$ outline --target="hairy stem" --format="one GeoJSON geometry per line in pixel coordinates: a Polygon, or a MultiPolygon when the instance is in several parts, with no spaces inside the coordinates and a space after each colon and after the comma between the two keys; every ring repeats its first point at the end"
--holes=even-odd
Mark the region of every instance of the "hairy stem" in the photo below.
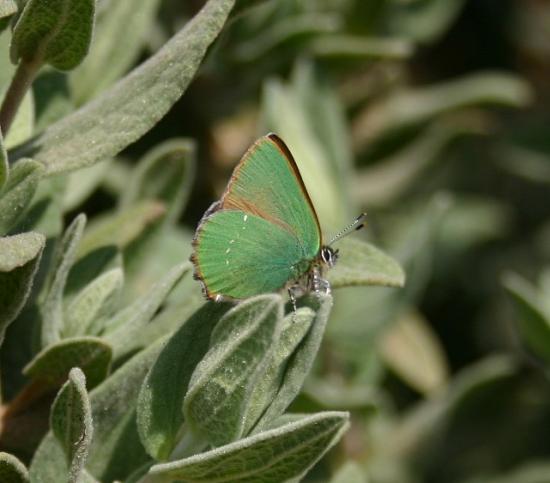
{"type": "Polygon", "coordinates": [[[19,64],[6,94],[0,110],[0,129],[5,137],[6,136],[24,97],[31,85],[41,65],[40,61],[28,61],[22,60],[19,64]]]}

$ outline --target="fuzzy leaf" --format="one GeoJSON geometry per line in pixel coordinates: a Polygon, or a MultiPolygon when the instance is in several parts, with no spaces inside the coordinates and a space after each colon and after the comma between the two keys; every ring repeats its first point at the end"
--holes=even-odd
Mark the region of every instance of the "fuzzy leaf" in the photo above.
{"type": "Polygon", "coordinates": [[[41,340],[42,347],[46,347],[60,340],[60,333],[63,327],[62,312],[62,302],[64,290],[69,271],[73,264],[76,257],[76,253],[86,222],[86,215],[80,214],[73,221],[66,230],[56,249],[50,277],[46,284],[44,292],[41,297],[40,301],[40,305],[42,317],[41,340]]]}
{"type": "Polygon", "coordinates": [[[409,58],[413,52],[413,43],[405,39],[399,38],[383,38],[343,35],[334,34],[336,35],[321,35],[314,38],[310,43],[310,47],[314,55],[324,57],[379,59],[394,59],[399,60],[409,58]]]}
{"type": "Polygon", "coordinates": [[[518,77],[510,74],[489,72],[473,74],[437,85],[395,93],[368,106],[365,111],[357,116],[354,127],[354,135],[357,149],[370,143],[376,138],[380,138],[398,130],[426,122],[444,113],[477,104],[492,104],[516,107],[522,107],[528,104],[532,99],[533,94],[530,86],[525,81],[518,77]]]}
{"type": "Polygon", "coordinates": [[[546,313],[543,305],[538,299],[538,295],[533,287],[524,279],[518,275],[510,273],[504,278],[504,285],[508,292],[511,296],[515,306],[518,315],[517,326],[520,334],[526,346],[547,363],[550,363],[550,313],[546,313]]]}
{"type": "Polygon", "coordinates": [[[40,71],[40,73],[34,81],[32,87],[32,91],[34,95],[35,107],[35,120],[34,133],[40,132],[50,125],[67,115],[75,109],[70,98],[70,93],[66,74],[51,68],[45,68],[40,71]]]}
{"type": "Polygon", "coordinates": [[[433,330],[421,314],[413,311],[405,314],[392,325],[384,335],[381,342],[381,351],[385,362],[392,370],[414,389],[425,395],[433,394],[442,388],[447,383],[449,370],[443,349],[433,330]]]}
{"type": "Polygon", "coordinates": [[[257,421],[276,395],[280,388],[287,368],[288,361],[294,353],[308,332],[315,317],[315,313],[308,307],[300,307],[295,313],[291,313],[285,317],[280,337],[275,345],[273,353],[265,372],[257,382],[251,395],[246,414],[244,434],[247,434],[257,421]]]}
{"type": "Polygon", "coordinates": [[[30,292],[35,274],[38,268],[45,243],[45,237],[38,233],[30,232],[8,237],[0,238],[0,346],[3,340],[6,329],[19,313],[23,307],[30,292]]]}
{"type": "Polygon", "coordinates": [[[95,279],[88,285],[75,297],[67,308],[64,315],[64,325],[62,333],[64,337],[76,336],[88,334],[94,335],[96,334],[90,331],[92,324],[97,328],[97,322],[106,316],[111,315],[111,311],[113,304],[119,294],[123,284],[123,271],[119,268],[115,268],[102,274],[95,279]]]}
{"type": "Polygon", "coordinates": [[[277,483],[288,480],[297,481],[321,458],[324,453],[338,441],[347,428],[349,415],[342,412],[321,412],[298,420],[204,453],[181,460],[153,466],[150,471],[153,475],[161,475],[167,479],[200,482],[231,482],[250,483],[254,482],[277,483]]]}
{"type": "Polygon", "coordinates": [[[97,93],[112,85],[118,79],[131,67],[142,49],[159,4],[159,0],[109,0],[101,2],[98,6],[96,23],[93,43],[85,60],[71,75],[71,91],[77,104],[81,104],[87,100],[95,97],[97,93]]]}
{"type": "Polygon", "coordinates": [[[334,268],[328,272],[327,276],[333,288],[358,285],[379,285],[393,287],[402,287],[405,282],[405,275],[398,262],[384,253],[379,249],[368,243],[355,239],[348,238],[339,242],[339,258],[334,268]]]}
{"type": "Polygon", "coordinates": [[[63,208],[67,211],[75,209],[90,196],[103,180],[109,169],[111,163],[107,162],[100,162],[87,168],[72,172],[67,175],[67,183],[63,199],[63,208]]]}
{"type": "Polygon", "coordinates": [[[62,446],[68,460],[70,468],[68,483],[76,483],[80,481],[80,477],[87,458],[93,432],[92,418],[90,401],[86,389],[86,380],[83,372],[77,367],[70,370],[69,378],[59,391],[53,403],[50,418],[50,425],[53,433],[62,446]]]}
{"type": "MultiPolygon", "coordinates": [[[[99,386],[90,392],[94,433],[86,466],[89,473],[99,481],[111,481],[124,479],[138,467],[147,462],[148,458],[140,443],[135,424],[135,407],[137,395],[146,374],[154,362],[166,339],[161,339],[132,358],[99,386]]],[[[39,483],[48,483],[59,480],[61,475],[67,472],[66,458],[51,431],[45,436],[35,454],[30,469],[31,481],[39,483]]]]}
{"type": "MultiPolygon", "coordinates": [[[[8,180],[9,170],[7,154],[4,144],[2,133],[0,130],[0,194],[4,186],[7,180],[8,180]]],[[[1,9],[1,3],[0,6],[1,9]]]]}
{"type": "Polygon", "coordinates": [[[110,368],[112,356],[112,349],[104,340],[94,337],[81,337],[63,340],[44,349],[38,354],[23,368],[23,373],[29,377],[43,382],[48,385],[56,386],[64,382],[71,368],[78,367],[84,372],[90,388],[95,386],[106,378],[110,368]]]}
{"type": "Polygon", "coordinates": [[[69,70],[77,66],[83,59],[88,51],[91,40],[95,10],[95,0],[50,0],[46,2],[39,0],[28,0],[14,28],[11,47],[11,53],[12,62],[16,63],[21,59],[28,62],[47,63],[61,70],[69,70]]]}
{"type": "Polygon", "coordinates": [[[88,229],[80,244],[78,252],[78,258],[85,256],[94,250],[103,246],[112,245],[121,249],[125,248],[134,241],[155,222],[164,215],[165,211],[164,205],[156,201],[143,201],[119,213],[101,218],[97,217],[88,229]]]}
{"type": "Polygon", "coordinates": [[[113,346],[114,360],[134,350],[132,343],[142,329],[153,317],[169,293],[182,276],[190,270],[190,265],[187,261],[176,266],[159,282],[152,287],[146,296],[142,297],[132,304],[119,312],[106,322],[105,327],[106,334],[104,338],[113,346]]]}
{"type": "Polygon", "coordinates": [[[19,461],[16,457],[8,453],[0,452],[0,481],[7,483],[30,483],[28,471],[24,464],[19,461]]]}
{"type": "Polygon", "coordinates": [[[255,427],[254,433],[257,433],[284,413],[287,408],[300,392],[309,373],[321,344],[332,305],[332,298],[328,296],[310,296],[304,300],[304,304],[315,312],[314,320],[310,323],[310,328],[298,347],[288,360],[280,386],[275,396],[255,427]]]}
{"type": "Polygon", "coordinates": [[[183,408],[186,421],[194,433],[215,445],[219,446],[239,438],[243,434],[246,410],[253,390],[264,371],[278,339],[282,323],[283,310],[281,296],[271,295],[262,295],[243,302],[229,312],[221,319],[213,333],[211,346],[207,354],[197,366],[190,381],[183,408]]]}
{"type": "Polygon", "coordinates": [[[184,419],[182,410],[183,402],[193,370],[207,352],[212,330],[219,319],[228,309],[228,305],[209,302],[192,315],[171,338],[163,349],[145,380],[138,399],[137,422],[141,440],[148,453],[157,461],[166,460],[174,448],[184,419]]]}
{"type": "Polygon", "coordinates": [[[15,164],[11,170],[9,179],[3,190],[0,193],[0,234],[6,234],[15,224],[32,201],[33,197],[38,185],[39,180],[44,170],[41,164],[29,159],[22,159],[15,164]]]}
{"type": "Polygon", "coordinates": [[[148,199],[161,200],[167,208],[166,221],[170,223],[177,221],[188,198],[194,181],[195,167],[195,144],[191,140],[181,139],[173,139],[162,143],[146,154],[133,171],[121,201],[121,210],[125,209],[141,200],[148,199]]]}
{"type": "Polygon", "coordinates": [[[44,163],[51,174],[87,166],[113,156],[139,138],[160,120],[183,93],[194,76],[209,46],[218,35],[235,0],[209,0],[199,13],[155,55],[89,104],[53,125],[15,155],[35,154],[33,158],[44,163]]]}
{"type": "MultiPolygon", "coordinates": [[[[35,116],[34,103],[34,96],[32,90],[29,90],[25,95],[20,105],[10,128],[4,139],[4,143],[5,147],[8,151],[26,141],[32,136],[34,129],[35,116]]],[[[10,156],[10,161],[15,159],[10,156]]]]}

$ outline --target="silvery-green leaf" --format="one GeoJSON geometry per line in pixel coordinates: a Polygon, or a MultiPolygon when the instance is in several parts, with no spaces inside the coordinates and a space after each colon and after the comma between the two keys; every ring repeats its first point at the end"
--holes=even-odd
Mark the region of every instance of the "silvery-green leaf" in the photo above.
{"type": "Polygon", "coordinates": [[[44,170],[41,164],[29,159],[22,159],[12,167],[8,181],[4,188],[0,193],[0,234],[6,234],[15,224],[20,218],[30,204],[37,188],[39,180],[44,170]]]}
{"type": "Polygon", "coordinates": [[[413,52],[413,43],[406,39],[402,38],[391,38],[369,37],[333,34],[335,35],[320,35],[312,39],[309,46],[314,55],[325,58],[335,57],[340,58],[390,59],[401,60],[410,57],[413,52]]]}
{"type": "Polygon", "coordinates": [[[285,371],[279,389],[254,429],[254,433],[258,433],[273,421],[284,413],[287,408],[300,392],[310,371],[320,346],[332,305],[332,300],[330,296],[321,295],[319,296],[310,296],[303,300],[304,305],[312,309],[315,314],[314,319],[311,323],[309,330],[298,347],[287,361],[285,371]]]}
{"type": "Polygon", "coordinates": [[[69,338],[48,346],[36,355],[23,369],[25,375],[48,385],[56,386],[63,383],[72,367],[79,367],[84,372],[90,388],[95,386],[105,379],[110,369],[112,354],[112,349],[103,339],[92,337],[69,338]]]}
{"type": "Polygon", "coordinates": [[[264,373],[256,384],[250,397],[245,417],[245,423],[244,434],[247,434],[257,421],[280,389],[288,366],[288,362],[307,333],[315,317],[315,313],[308,307],[302,307],[289,314],[284,319],[281,334],[275,345],[272,356],[264,373]]]}
{"type": "Polygon", "coordinates": [[[254,482],[277,483],[288,480],[299,481],[305,474],[322,456],[325,452],[337,442],[348,427],[348,413],[338,412],[323,412],[306,416],[301,419],[212,450],[181,460],[153,466],[150,471],[153,475],[163,476],[167,481],[178,480],[198,482],[231,482],[250,483],[254,482]]]}
{"type": "Polygon", "coordinates": [[[183,402],[193,370],[208,350],[212,330],[219,319],[228,309],[227,305],[210,302],[195,312],[168,341],[145,379],[138,398],[137,419],[138,428],[141,440],[148,453],[157,461],[166,460],[176,445],[183,421],[183,402]]]}
{"type": "Polygon", "coordinates": [[[41,346],[45,347],[60,340],[60,333],[63,327],[62,301],[64,289],[69,271],[75,261],[77,250],[86,222],[86,215],[80,214],[73,221],[66,230],[56,249],[52,266],[50,270],[50,276],[46,283],[45,288],[40,300],[40,305],[42,317],[41,338],[41,346]]]}
{"type": "Polygon", "coordinates": [[[173,139],[164,142],[154,148],[143,157],[133,171],[122,196],[120,208],[123,210],[144,199],[154,199],[161,200],[167,208],[166,219],[168,223],[175,222],[179,217],[190,193],[195,177],[195,145],[193,141],[185,139],[173,139]]]}
{"type": "Polygon", "coordinates": [[[123,272],[119,267],[111,270],[107,271],[96,278],[76,295],[64,312],[64,323],[62,333],[63,337],[67,337],[83,335],[97,335],[97,331],[90,331],[92,325],[97,326],[98,321],[112,314],[114,307],[123,284],[123,272]]]}
{"type": "Polygon", "coordinates": [[[140,52],[146,40],[160,0],[104,0],[98,5],[94,39],[89,52],[83,63],[71,73],[71,89],[75,103],[80,104],[94,97],[101,91],[110,86],[126,72],[133,64],[140,52]]]}
{"type": "Polygon", "coordinates": [[[366,470],[362,468],[359,464],[353,461],[348,461],[341,466],[331,479],[329,483],[368,483],[368,479],[367,477],[366,470]]]}
{"type": "Polygon", "coordinates": [[[70,96],[69,88],[66,74],[51,68],[44,68],[34,81],[32,86],[35,104],[35,121],[34,132],[35,134],[42,131],[47,127],[70,113],[74,108],[70,96]]]}
{"type": "Polygon", "coordinates": [[[28,0],[14,28],[10,53],[13,62],[17,63],[21,59],[27,62],[47,63],[61,70],[70,70],[80,63],[88,51],[91,40],[95,10],[95,0],[52,0],[45,2],[38,0],[28,0]]]}
{"type": "MultiPolygon", "coordinates": [[[[6,452],[0,452],[0,481],[7,483],[30,483],[28,471],[24,464],[16,457],[6,452]]],[[[1,2],[0,7],[1,9],[1,2]]]]}
{"type": "Polygon", "coordinates": [[[93,192],[101,183],[104,178],[109,172],[110,163],[107,161],[103,161],[86,168],[81,169],[72,172],[67,175],[67,181],[66,188],[63,199],[63,207],[65,211],[73,210],[90,196],[93,192]]]}
{"type": "Polygon", "coordinates": [[[212,334],[211,348],[193,372],[183,406],[186,423],[196,435],[217,446],[236,440],[243,434],[246,410],[253,390],[266,368],[280,333],[283,317],[283,310],[281,297],[277,295],[262,295],[246,300],[231,310],[221,319],[212,334]]]}
{"type": "Polygon", "coordinates": [[[195,17],[156,54],[87,105],[51,126],[34,140],[13,154],[19,156],[34,154],[33,158],[44,163],[51,174],[83,167],[111,157],[139,138],[160,120],[186,89],[194,76],[209,46],[218,35],[235,0],[210,0],[195,17]]]}
{"type": "Polygon", "coordinates": [[[113,346],[114,360],[129,353],[135,349],[133,342],[141,330],[152,318],[158,310],[168,294],[183,275],[189,271],[191,267],[188,261],[175,266],[161,281],[160,281],[151,288],[146,296],[140,298],[132,304],[111,317],[105,324],[105,333],[104,338],[113,346]]]}
{"type": "Polygon", "coordinates": [[[81,481],[81,474],[87,458],[93,432],[93,426],[90,402],[86,388],[86,379],[84,373],[76,366],[69,373],[69,377],[58,393],[52,405],[50,416],[50,426],[54,435],[63,448],[70,468],[68,482],[75,483],[81,481]]]}
{"type": "Polygon", "coordinates": [[[338,242],[339,256],[336,265],[327,273],[327,277],[333,288],[358,285],[379,285],[393,287],[402,287],[405,282],[405,275],[399,263],[391,257],[372,245],[356,238],[345,238],[338,242]]]}
{"type": "Polygon", "coordinates": [[[442,388],[448,381],[449,370],[443,349],[433,330],[421,314],[414,312],[408,312],[398,319],[384,334],[381,343],[381,353],[386,364],[407,383],[416,390],[425,395],[433,394],[442,388]]]}
{"type": "Polygon", "coordinates": [[[5,136],[4,142],[6,149],[9,150],[28,140],[32,136],[34,129],[35,116],[34,103],[34,97],[32,91],[30,90],[25,94],[14,118],[8,133],[5,136]]]}
{"type": "Polygon", "coordinates": [[[111,245],[123,249],[133,242],[165,213],[165,209],[164,205],[156,201],[143,201],[119,213],[96,217],[91,223],[81,241],[78,252],[78,259],[98,248],[111,245]]]}
{"type": "Polygon", "coordinates": [[[493,104],[520,107],[527,105],[532,100],[532,91],[530,86],[522,79],[514,75],[495,72],[484,72],[473,74],[439,84],[416,89],[404,90],[378,100],[373,104],[369,104],[362,113],[358,114],[354,122],[353,131],[354,142],[356,149],[360,149],[373,141],[398,130],[428,121],[444,113],[477,104],[493,104]]]}
{"type": "Polygon", "coordinates": [[[12,322],[22,309],[30,292],[45,244],[45,237],[38,233],[30,232],[8,237],[0,237],[0,346],[3,340],[6,328],[12,322]]]}
{"type": "Polygon", "coordinates": [[[550,363],[550,312],[546,312],[546,307],[542,304],[543,297],[547,298],[549,294],[545,294],[540,297],[536,290],[528,281],[516,274],[510,273],[504,278],[504,285],[508,292],[511,296],[515,306],[518,317],[516,323],[519,332],[526,346],[538,356],[542,358],[546,363],[550,363]]]}
{"type": "Polygon", "coordinates": [[[11,32],[7,31],[2,32],[2,28],[0,28],[0,92],[3,92],[7,87],[12,77],[15,68],[11,62],[9,58],[9,45],[11,38],[11,32]]]}
{"type": "MultiPolygon", "coordinates": [[[[143,380],[166,340],[161,339],[133,357],[90,393],[90,400],[94,425],[94,433],[86,466],[89,473],[99,481],[103,482],[107,481],[122,480],[149,460],[139,440],[135,420],[135,403],[143,380]]],[[[30,468],[31,481],[43,483],[50,483],[57,480],[59,476],[67,472],[66,458],[57,441],[50,431],[43,439],[33,458],[30,468]]]]}
{"type": "Polygon", "coordinates": [[[0,130],[0,194],[8,178],[9,174],[9,168],[7,154],[4,144],[3,136],[0,130]]]}

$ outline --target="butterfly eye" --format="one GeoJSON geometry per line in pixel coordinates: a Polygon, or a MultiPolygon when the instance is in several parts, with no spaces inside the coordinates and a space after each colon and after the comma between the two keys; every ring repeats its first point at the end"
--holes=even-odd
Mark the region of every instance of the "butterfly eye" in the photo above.
{"type": "Polygon", "coordinates": [[[321,258],[324,263],[330,267],[332,267],[336,261],[338,252],[327,246],[326,246],[321,249],[321,258]]]}

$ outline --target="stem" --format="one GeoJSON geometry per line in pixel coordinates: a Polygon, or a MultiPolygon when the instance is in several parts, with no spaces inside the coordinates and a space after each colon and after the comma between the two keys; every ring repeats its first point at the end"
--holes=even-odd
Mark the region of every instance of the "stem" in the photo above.
{"type": "Polygon", "coordinates": [[[14,76],[4,98],[0,111],[0,130],[3,134],[6,137],[17,112],[25,95],[29,89],[42,63],[36,60],[31,61],[21,60],[17,68],[14,76]]]}

